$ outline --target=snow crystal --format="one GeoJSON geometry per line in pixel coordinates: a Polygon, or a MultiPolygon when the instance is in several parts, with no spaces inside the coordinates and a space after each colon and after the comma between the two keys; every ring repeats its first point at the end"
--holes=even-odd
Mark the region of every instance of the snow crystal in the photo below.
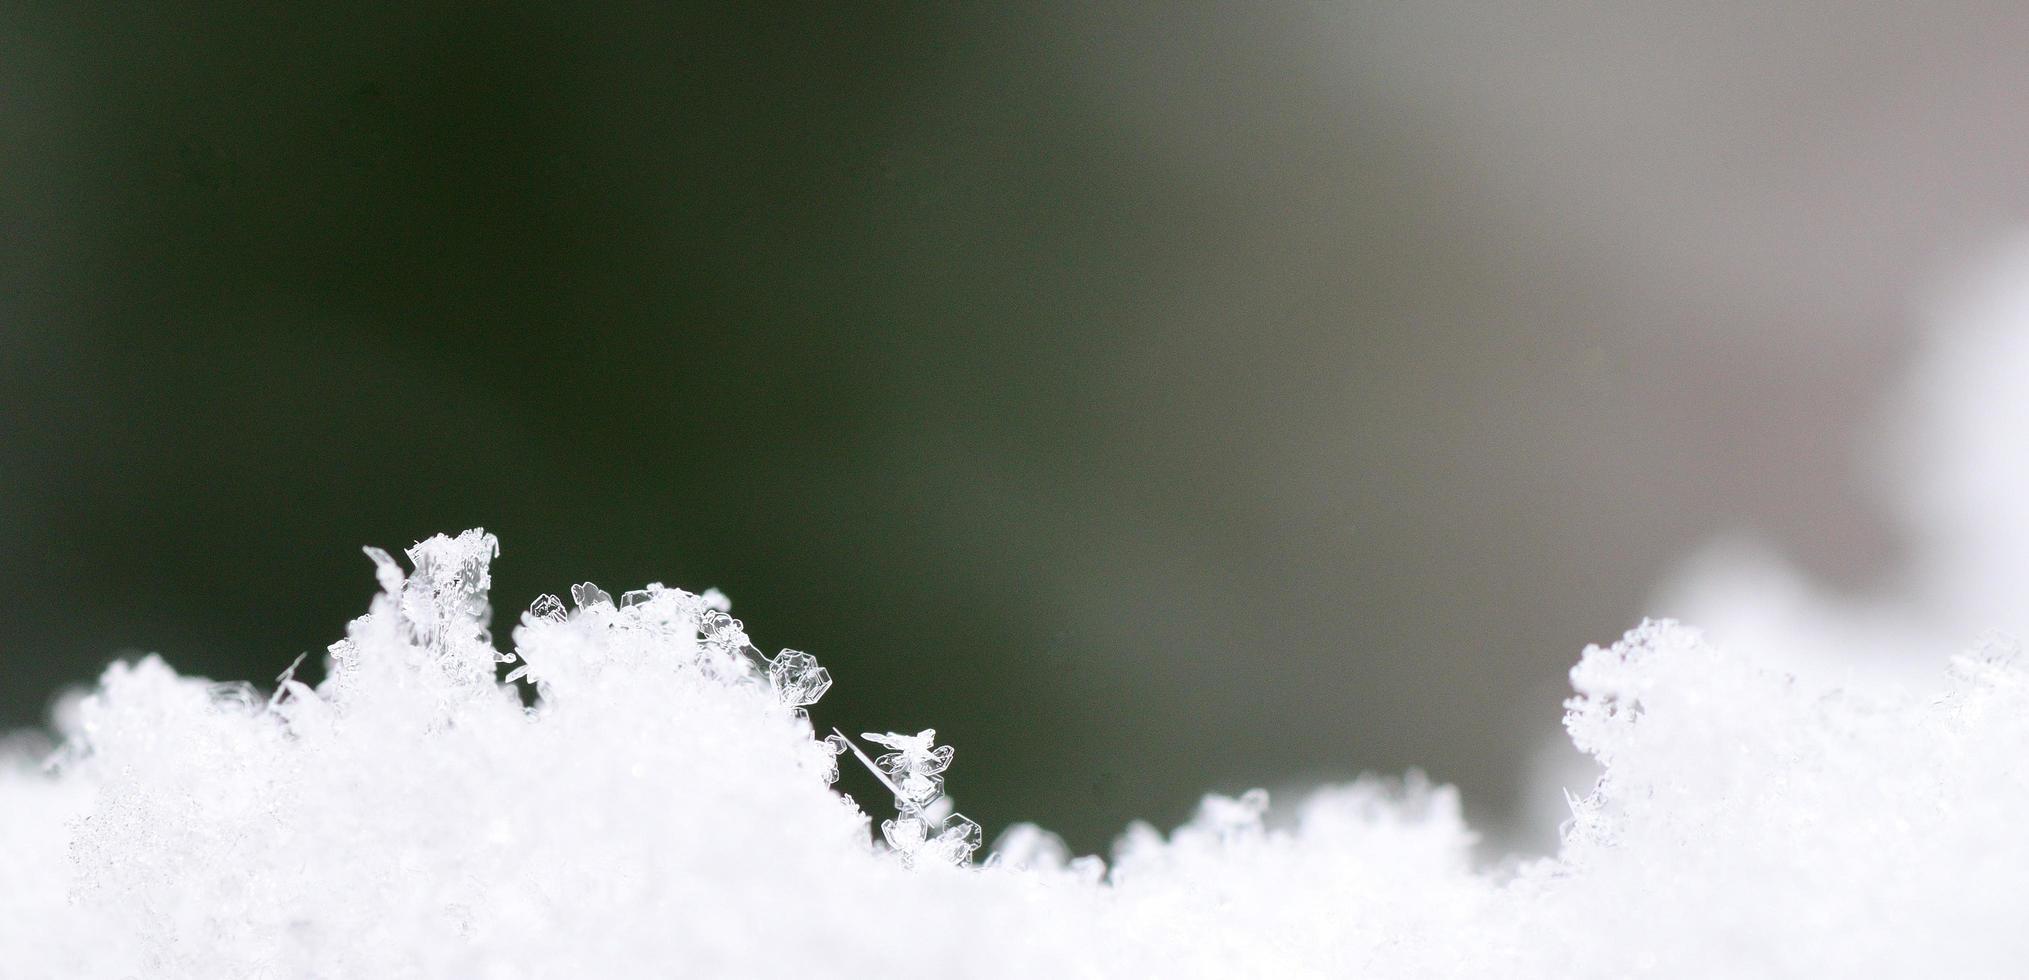
{"type": "Polygon", "coordinates": [[[943,791],[943,773],[955,756],[953,747],[934,745],[935,731],[928,728],[914,735],[898,733],[863,733],[863,737],[893,751],[870,761],[844,735],[837,736],[893,791],[897,816],[881,823],[882,837],[899,856],[905,866],[913,867],[920,861],[948,865],[967,865],[983,840],[983,829],[973,820],[952,812],[943,791]]]}
{"type": "Polygon", "coordinates": [[[785,704],[795,707],[813,705],[829,690],[832,680],[827,670],[818,664],[814,657],[800,651],[785,649],[768,662],[767,675],[776,692],[785,704]]]}

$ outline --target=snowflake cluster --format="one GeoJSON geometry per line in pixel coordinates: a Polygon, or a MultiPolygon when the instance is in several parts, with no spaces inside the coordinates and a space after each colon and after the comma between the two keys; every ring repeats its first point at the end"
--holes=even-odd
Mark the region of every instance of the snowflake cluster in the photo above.
{"type": "MultiPolygon", "coordinates": [[[[616,602],[610,594],[589,582],[571,587],[572,602],[579,617],[601,622],[623,622],[666,638],[696,638],[696,664],[707,674],[728,681],[764,681],[784,705],[799,709],[818,702],[833,683],[829,673],[810,654],[785,648],[770,658],[751,642],[741,622],[729,615],[729,601],[714,589],[699,595],[653,583],[640,590],[623,592],[616,602]]],[[[545,594],[530,605],[529,618],[536,623],[565,624],[573,617],[559,597],[545,594]]],[[[539,696],[549,693],[544,666],[527,662],[510,670],[504,679],[510,683],[526,679],[535,685],[539,696]]],[[[513,663],[518,655],[506,652],[497,658],[501,663],[513,663]]]]}
{"type": "Polygon", "coordinates": [[[947,865],[967,865],[983,840],[980,824],[952,811],[943,791],[943,774],[955,756],[952,746],[936,746],[934,729],[926,729],[914,735],[898,733],[863,733],[863,737],[893,751],[871,760],[843,734],[835,732],[828,740],[837,750],[853,752],[894,794],[897,816],[881,823],[883,839],[911,867],[924,860],[947,865]]]}

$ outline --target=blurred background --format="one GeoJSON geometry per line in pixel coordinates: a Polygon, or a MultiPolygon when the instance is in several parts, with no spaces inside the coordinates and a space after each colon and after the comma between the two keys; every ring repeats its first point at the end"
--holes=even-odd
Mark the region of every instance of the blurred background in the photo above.
{"type": "Polygon", "coordinates": [[[1578,650],[1632,626],[1671,567],[1716,534],[1757,533],[1836,588],[1867,589],[1903,548],[1857,465],[1937,278],[2029,214],[2020,4],[1472,5],[1371,3],[737,7],[637,4],[106,4],[12,0],[0,5],[0,728],[39,723],[54,693],[137,651],[158,651],[183,672],[263,681],[339,637],[374,589],[363,546],[482,526],[497,533],[496,620],[576,581],[723,587],[761,645],[812,650],[838,678],[816,721],[850,730],[934,727],[959,750],[951,792],[988,830],[1035,819],[1094,851],[1135,816],[1172,824],[1204,793],[1420,767],[1463,788],[1471,819],[1513,837],[1578,650]]]}

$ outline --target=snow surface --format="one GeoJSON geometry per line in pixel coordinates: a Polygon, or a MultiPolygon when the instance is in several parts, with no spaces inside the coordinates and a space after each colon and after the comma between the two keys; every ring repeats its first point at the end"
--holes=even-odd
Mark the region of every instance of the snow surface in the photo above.
{"type": "MultiPolygon", "coordinates": [[[[1936,694],[1851,693],[1755,665],[1672,623],[1646,623],[1614,647],[1589,649],[1574,672],[1567,728],[1607,774],[1574,809],[1558,855],[1508,870],[1475,869],[1454,792],[1413,778],[1322,789],[1265,827],[1266,794],[1207,798],[1195,819],[1166,837],[1144,824],[1129,828],[1109,863],[1071,857],[1043,830],[1012,827],[983,866],[871,843],[868,817],[829,786],[840,756],[765,674],[695,628],[704,598],[655,586],[623,606],[587,589],[575,610],[542,602],[515,627],[513,656],[541,686],[535,708],[497,680],[480,598],[493,539],[476,530],[412,548],[413,574],[382,564],[383,594],[332,651],[332,675],[314,690],[290,679],[272,697],[177,675],[155,657],[113,667],[73,714],[68,744],[43,768],[19,756],[0,782],[0,972],[16,977],[1241,976],[2011,975],[2029,961],[2017,892],[2028,879],[2029,667],[1999,645],[1954,659],[1936,694]]],[[[890,736],[889,776],[930,778],[952,759],[925,734],[890,736]]]]}

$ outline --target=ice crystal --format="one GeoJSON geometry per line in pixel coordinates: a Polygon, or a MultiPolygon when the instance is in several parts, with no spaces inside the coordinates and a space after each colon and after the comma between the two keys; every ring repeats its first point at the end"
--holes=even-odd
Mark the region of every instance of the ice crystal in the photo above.
{"type": "Polygon", "coordinates": [[[816,659],[809,654],[799,651],[785,649],[768,663],[767,674],[772,685],[785,704],[795,707],[813,705],[829,690],[832,681],[828,671],[817,663],[816,659]]]}
{"type": "Polygon", "coordinates": [[[926,729],[914,735],[898,733],[862,733],[864,738],[893,751],[871,760],[841,733],[833,734],[843,748],[851,751],[893,792],[897,816],[881,823],[883,838],[907,867],[921,862],[949,865],[967,865],[983,840],[983,831],[975,821],[951,811],[949,801],[943,794],[943,774],[955,756],[952,746],[935,746],[935,731],[926,729]]]}

